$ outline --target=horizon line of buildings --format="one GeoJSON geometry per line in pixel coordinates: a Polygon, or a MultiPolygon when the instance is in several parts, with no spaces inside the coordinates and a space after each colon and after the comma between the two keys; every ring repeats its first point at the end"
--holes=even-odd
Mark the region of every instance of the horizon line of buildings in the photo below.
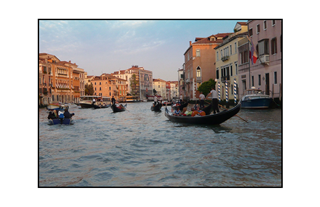
{"type": "Polygon", "coordinates": [[[78,103],[82,96],[89,95],[85,88],[86,84],[92,84],[93,90],[93,95],[110,98],[113,96],[120,101],[125,101],[128,96],[138,101],[146,99],[155,95],[160,96],[164,99],[171,99],[178,96],[178,81],[167,81],[160,79],[153,79],[152,75],[152,71],[147,70],[134,64],[130,69],[116,71],[110,74],[102,73],[100,76],[88,75],[84,69],[78,68],[77,64],[70,61],[61,61],[54,55],[43,53],[39,53],[39,105],[47,105],[54,102],[71,103],[78,103]]]}

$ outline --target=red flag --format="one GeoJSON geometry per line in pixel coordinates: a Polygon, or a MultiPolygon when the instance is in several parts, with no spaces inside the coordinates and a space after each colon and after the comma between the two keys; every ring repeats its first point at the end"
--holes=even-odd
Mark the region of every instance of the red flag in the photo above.
{"type": "Polygon", "coordinates": [[[249,56],[252,62],[253,63],[251,64],[256,63],[258,57],[255,50],[254,45],[251,40],[250,40],[248,36],[247,37],[248,39],[251,44],[251,51],[249,51],[249,56]]]}

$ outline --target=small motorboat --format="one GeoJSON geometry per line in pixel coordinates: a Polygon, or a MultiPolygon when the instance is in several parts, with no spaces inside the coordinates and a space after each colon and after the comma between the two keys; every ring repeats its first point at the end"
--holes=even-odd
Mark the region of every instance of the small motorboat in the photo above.
{"type": "Polygon", "coordinates": [[[74,124],[72,119],[68,118],[64,118],[62,119],[49,119],[48,121],[48,125],[54,125],[61,124],[68,125],[72,125],[74,124]]]}
{"type": "Polygon", "coordinates": [[[126,110],[127,104],[123,105],[121,103],[118,107],[115,103],[114,105],[111,105],[111,108],[115,114],[117,112],[122,112],[126,110]]]}
{"type": "Polygon", "coordinates": [[[252,88],[247,90],[246,91],[246,95],[243,96],[241,100],[241,108],[248,109],[265,109],[270,107],[272,100],[272,98],[267,95],[263,94],[261,90],[259,89],[252,88]]]}

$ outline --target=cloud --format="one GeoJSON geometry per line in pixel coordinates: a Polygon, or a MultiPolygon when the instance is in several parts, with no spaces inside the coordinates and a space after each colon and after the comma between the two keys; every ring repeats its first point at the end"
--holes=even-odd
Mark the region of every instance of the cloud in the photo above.
{"type": "Polygon", "coordinates": [[[165,44],[165,41],[161,40],[156,40],[152,41],[149,41],[151,42],[146,41],[142,43],[138,42],[133,43],[119,46],[118,48],[113,51],[115,55],[120,53],[128,55],[129,54],[138,54],[144,52],[153,50],[159,47],[164,44],[165,44]]]}
{"type": "Polygon", "coordinates": [[[115,29],[130,28],[135,28],[146,25],[149,25],[153,23],[153,21],[143,20],[119,20],[115,21],[113,20],[110,20],[106,21],[106,23],[111,25],[111,29],[115,29]]]}

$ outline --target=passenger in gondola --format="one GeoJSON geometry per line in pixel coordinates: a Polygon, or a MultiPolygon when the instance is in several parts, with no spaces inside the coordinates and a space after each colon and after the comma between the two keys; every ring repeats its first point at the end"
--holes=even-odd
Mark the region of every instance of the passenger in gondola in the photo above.
{"type": "Polygon", "coordinates": [[[113,95],[111,101],[112,105],[115,105],[116,101],[113,95]]]}
{"type": "Polygon", "coordinates": [[[177,108],[174,113],[173,115],[175,116],[179,116],[181,113],[180,108],[177,108]]]}
{"type": "Polygon", "coordinates": [[[70,114],[67,108],[66,108],[64,112],[64,118],[70,118],[68,119],[72,118],[72,116],[76,115],[73,113],[70,114]]]}

